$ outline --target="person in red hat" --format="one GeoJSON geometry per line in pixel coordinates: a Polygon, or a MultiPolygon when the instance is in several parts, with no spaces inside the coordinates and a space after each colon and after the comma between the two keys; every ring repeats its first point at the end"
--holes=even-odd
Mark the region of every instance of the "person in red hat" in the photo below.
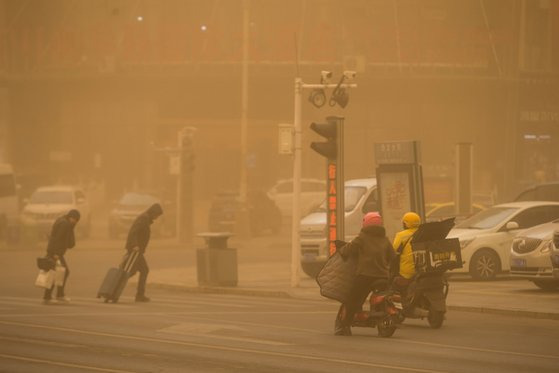
{"type": "Polygon", "coordinates": [[[362,305],[370,292],[374,283],[380,280],[384,280],[386,285],[388,284],[390,264],[395,255],[394,251],[390,242],[386,236],[386,233],[381,215],[377,212],[369,212],[364,216],[363,221],[362,228],[359,235],[340,249],[340,255],[345,258],[352,256],[357,257],[357,266],[356,277],[347,302],[341,306],[336,320],[335,335],[351,335],[351,326],[355,313],[361,310],[362,305]]]}

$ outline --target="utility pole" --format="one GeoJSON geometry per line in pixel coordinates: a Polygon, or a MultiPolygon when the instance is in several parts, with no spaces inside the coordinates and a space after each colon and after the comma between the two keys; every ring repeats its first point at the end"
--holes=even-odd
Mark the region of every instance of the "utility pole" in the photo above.
{"type": "MultiPolygon", "coordinates": [[[[293,190],[292,213],[292,230],[291,234],[292,238],[291,257],[291,287],[298,287],[300,283],[300,244],[299,227],[301,215],[300,204],[301,182],[302,161],[301,156],[302,112],[302,95],[304,89],[313,89],[322,90],[331,88],[335,91],[339,89],[356,88],[356,84],[343,83],[343,79],[337,84],[305,84],[301,77],[296,77],[294,87],[295,91],[294,98],[294,152],[293,175],[293,190]]],[[[349,72],[344,72],[344,76],[349,76],[354,77],[355,73],[349,72]]]]}
{"type": "Polygon", "coordinates": [[[240,186],[239,190],[240,208],[237,214],[236,221],[236,232],[240,237],[250,237],[249,220],[247,206],[247,177],[247,157],[248,153],[247,146],[248,124],[248,88],[249,56],[250,28],[250,0],[243,0],[243,26],[242,71],[241,94],[241,134],[240,145],[241,149],[240,170],[240,186]]]}
{"type": "Polygon", "coordinates": [[[185,127],[177,133],[177,147],[153,147],[155,151],[164,152],[170,157],[174,157],[179,158],[175,172],[170,172],[177,175],[176,202],[176,236],[179,243],[191,243],[193,238],[193,178],[194,162],[193,139],[196,128],[192,127],[185,127]]]}

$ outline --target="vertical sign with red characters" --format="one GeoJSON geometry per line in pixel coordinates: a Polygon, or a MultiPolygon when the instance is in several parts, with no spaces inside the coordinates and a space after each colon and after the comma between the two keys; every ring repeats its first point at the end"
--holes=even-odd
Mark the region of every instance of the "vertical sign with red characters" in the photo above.
{"type": "Polygon", "coordinates": [[[335,162],[329,161],[327,167],[327,220],[328,232],[327,243],[330,256],[334,254],[336,250],[335,240],[344,240],[344,229],[343,192],[343,184],[340,188],[340,180],[343,180],[339,174],[340,169],[335,162]]]}
{"type": "Polygon", "coordinates": [[[327,158],[326,176],[327,184],[326,189],[327,237],[327,245],[330,256],[336,252],[335,240],[345,240],[344,227],[344,185],[343,162],[343,127],[344,117],[339,117],[331,116],[326,118],[326,123],[311,123],[311,129],[323,137],[327,139],[327,142],[315,142],[311,143],[311,148],[320,154],[327,158]]]}

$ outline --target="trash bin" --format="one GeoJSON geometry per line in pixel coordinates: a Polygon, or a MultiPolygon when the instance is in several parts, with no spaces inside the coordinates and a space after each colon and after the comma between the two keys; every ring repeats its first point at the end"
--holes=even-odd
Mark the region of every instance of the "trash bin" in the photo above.
{"type": "Polygon", "coordinates": [[[237,266],[237,254],[236,249],[227,247],[227,239],[233,235],[228,232],[199,233],[198,236],[204,238],[207,247],[197,249],[197,278],[199,286],[237,286],[238,281],[237,266]]]}

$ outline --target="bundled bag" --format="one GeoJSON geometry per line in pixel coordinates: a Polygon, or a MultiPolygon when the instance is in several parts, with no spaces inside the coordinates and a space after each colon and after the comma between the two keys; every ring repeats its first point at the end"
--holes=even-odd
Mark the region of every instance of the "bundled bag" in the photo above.
{"type": "Polygon", "coordinates": [[[52,288],[53,285],[55,280],[55,274],[56,276],[55,270],[40,270],[35,282],[35,286],[43,288],[48,289],[52,288]]]}
{"type": "Polygon", "coordinates": [[[56,264],[55,269],[55,273],[54,284],[57,286],[63,286],[66,272],[66,268],[62,265],[60,261],[57,261],[56,264]]]}
{"type": "Polygon", "coordinates": [[[56,263],[54,259],[49,257],[38,257],[36,260],[38,269],[42,270],[47,271],[54,269],[55,269],[56,263]]]}
{"type": "Polygon", "coordinates": [[[351,256],[345,259],[340,255],[339,250],[346,243],[342,241],[336,241],[337,250],[328,260],[317,276],[316,280],[320,288],[320,292],[322,296],[344,303],[347,301],[356,276],[357,264],[357,260],[355,257],[351,256]]]}

